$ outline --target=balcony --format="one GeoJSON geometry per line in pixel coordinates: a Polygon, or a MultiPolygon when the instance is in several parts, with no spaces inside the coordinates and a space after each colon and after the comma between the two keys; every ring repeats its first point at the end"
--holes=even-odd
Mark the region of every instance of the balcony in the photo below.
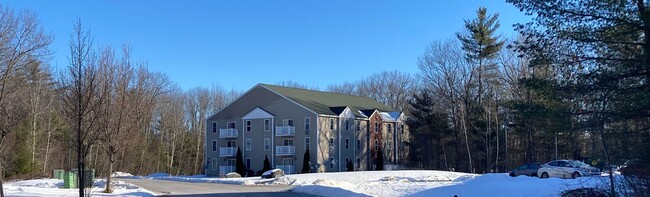
{"type": "Polygon", "coordinates": [[[238,130],[234,128],[227,128],[225,129],[220,129],[220,133],[219,134],[220,138],[237,138],[238,136],[238,130]]]}
{"type": "Polygon", "coordinates": [[[295,136],[295,127],[293,126],[277,126],[276,129],[276,136],[295,136]]]}
{"type": "Polygon", "coordinates": [[[295,146],[276,146],[276,155],[281,156],[286,156],[295,155],[295,146]]]}
{"type": "Polygon", "coordinates": [[[235,168],[235,166],[220,166],[219,169],[219,175],[224,175],[231,172],[234,172],[235,168]]]}
{"type": "Polygon", "coordinates": [[[236,156],[237,148],[235,147],[220,147],[220,156],[223,157],[231,157],[236,156]]]}
{"type": "Polygon", "coordinates": [[[291,165],[276,165],[276,168],[283,170],[285,174],[294,174],[296,173],[295,168],[295,166],[291,165]]]}

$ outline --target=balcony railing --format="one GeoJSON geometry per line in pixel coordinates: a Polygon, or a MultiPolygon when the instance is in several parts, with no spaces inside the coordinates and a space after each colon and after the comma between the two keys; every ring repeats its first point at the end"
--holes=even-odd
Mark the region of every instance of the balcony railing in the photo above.
{"type": "Polygon", "coordinates": [[[219,169],[219,173],[220,175],[224,175],[231,172],[234,172],[235,168],[234,166],[220,166],[219,169]]]}
{"type": "Polygon", "coordinates": [[[276,146],[276,155],[280,156],[291,155],[295,155],[295,146],[276,146]]]}
{"type": "Polygon", "coordinates": [[[295,168],[295,166],[293,165],[276,165],[276,168],[283,170],[285,174],[294,174],[296,173],[295,168]]]}
{"type": "Polygon", "coordinates": [[[276,129],[276,136],[295,136],[295,127],[293,126],[277,126],[276,129]]]}
{"type": "Polygon", "coordinates": [[[238,136],[238,130],[234,128],[227,128],[225,129],[220,129],[220,135],[219,133],[220,138],[237,138],[238,136]]]}
{"type": "Polygon", "coordinates": [[[237,151],[236,147],[220,147],[220,156],[223,157],[230,157],[235,156],[237,151]]]}

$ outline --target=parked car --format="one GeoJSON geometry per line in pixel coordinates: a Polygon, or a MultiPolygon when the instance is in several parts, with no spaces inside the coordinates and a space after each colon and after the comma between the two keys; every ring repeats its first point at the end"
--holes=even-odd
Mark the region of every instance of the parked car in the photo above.
{"type": "Polygon", "coordinates": [[[650,165],[649,165],[645,163],[640,160],[628,160],[621,166],[620,170],[619,170],[622,175],[631,176],[635,176],[650,177],[650,165]]]}
{"type": "Polygon", "coordinates": [[[556,177],[565,178],[575,178],[583,176],[600,175],[601,173],[600,169],[594,167],[580,161],[572,160],[555,160],[546,163],[541,166],[538,171],[538,175],[542,178],[556,177]]]}
{"type": "Polygon", "coordinates": [[[541,164],[539,163],[528,163],[520,166],[510,172],[509,175],[513,177],[517,176],[522,175],[537,177],[538,175],[538,170],[541,166],[541,164]]]}

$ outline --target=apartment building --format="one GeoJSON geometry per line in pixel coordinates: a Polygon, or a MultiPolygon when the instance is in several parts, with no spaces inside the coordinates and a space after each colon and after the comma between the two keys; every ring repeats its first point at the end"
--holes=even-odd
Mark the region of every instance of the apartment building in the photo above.
{"type": "Polygon", "coordinates": [[[311,165],[309,171],[314,172],[335,172],[346,171],[347,161],[352,161],[355,170],[372,170],[377,156],[377,149],[382,148],[386,164],[396,164],[400,163],[406,149],[403,145],[404,140],[408,140],[408,128],[404,125],[405,115],[369,98],[336,93],[317,91],[264,84],[258,84],[246,92],[238,99],[207,119],[205,156],[208,163],[207,176],[218,176],[234,171],[237,148],[241,149],[246,168],[255,171],[262,170],[265,157],[269,158],[272,167],[282,169],[288,174],[301,172],[304,153],[309,149],[311,165]]]}

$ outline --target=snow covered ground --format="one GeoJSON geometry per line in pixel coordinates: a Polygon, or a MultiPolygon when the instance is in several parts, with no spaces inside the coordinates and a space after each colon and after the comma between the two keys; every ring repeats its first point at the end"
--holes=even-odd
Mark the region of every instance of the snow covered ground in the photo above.
{"type": "MultiPolygon", "coordinates": [[[[53,179],[35,179],[37,180],[14,181],[5,183],[4,188],[7,196],[31,197],[34,196],[59,196],[63,197],[72,196],[78,196],[78,189],[63,189],[63,180],[53,179]]],[[[102,193],[105,187],[105,180],[101,179],[96,179],[93,188],[89,191],[92,196],[154,196],[153,192],[147,190],[131,184],[120,181],[112,181],[114,192],[111,194],[102,193]]]]}
{"type": "MultiPolygon", "coordinates": [[[[306,193],[323,196],[452,196],[457,195],[461,197],[482,196],[531,196],[542,197],[559,196],[562,191],[584,187],[606,187],[608,178],[604,176],[584,177],[573,179],[562,179],[556,178],[542,179],[524,176],[510,177],[506,174],[487,174],[483,175],[442,171],[409,170],[405,171],[372,171],[304,174],[290,175],[276,179],[262,179],[258,177],[236,178],[224,178],[206,177],[202,175],[190,176],[174,176],[164,173],[155,173],[148,176],[134,176],[127,173],[115,172],[113,176],[123,178],[169,180],[176,181],[252,185],[270,184],[295,185],[294,192],[306,193]]],[[[72,189],[59,189],[63,184],[61,180],[50,179],[9,182],[4,186],[10,196],[76,196],[78,190],[72,189]]],[[[154,196],[152,192],[124,182],[118,181],[114,184],[115,194],[102,194],[105,182],[101,179],[96,181],[95,186],[92,190],[93,196],[154,196]]]]}
{"type": "Polygon", "coordinates": [[[536,196],[540,197],[557,196],[563,191],[583,187],[601,187],[606,186],[608,178],[603,176],[585,177],[574,179],[561,179],[557,178],[543,179],[523,176],[515,177],[510,177],[506,174],[488,174],[482,175],[454,172],[417,170],[419,171],[372,171],[304,174],[290,175],[277,179],[262,179],[258,177],[238,178],[219,178],[200,176],[173,176],[163,173],[158,173],[143,177],[141,176],[131,178],[157,179],[179,181],[250,185],[259,184],[288,184],[297,185],[292,191],[325,196],[451,196],[457,195],[462,197],[471,196],[536,196]]]}

